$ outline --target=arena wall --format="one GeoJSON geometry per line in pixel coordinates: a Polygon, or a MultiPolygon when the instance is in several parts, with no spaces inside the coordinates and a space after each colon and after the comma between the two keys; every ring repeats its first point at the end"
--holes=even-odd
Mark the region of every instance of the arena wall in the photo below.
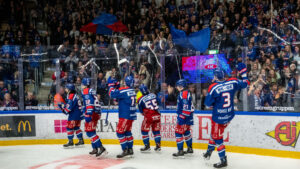
{"type": "MultiPolygon", "coordinates": [[[[224,135],[225,143],[227,151],[233,152],[285,157],[300,159],[300,146],[299,142],[300,126],[300,113],[287,113],[265,112],[236,112],[236,116],[229,126],[224,135]]],[[[13,111],[3,112],[0,112],[0,145],[4,146],[7,145],[45,144],[61,144],[66,142],[66,115],[56,111],[13,111]]],[[[194,117],[193,136],[194,148],[205,149],[209,138],[211,119],[210,111],[196,111],[194,117]]],[[[104,144],[119,144],[115,133],[118,117],[116,110],[109,110],[109,124],[105,125],[106,110],[104,110],[99,124],[97,130],[104,144]]],[[[175,111],[169,110],[161,111],[162,115],[162,127],[161,132],[163,141],[161,145],[165,146],[176,147],[174,131],[175,133],[176,115],[175,111]]],[[[143,118],[142,114],[138,113],[138,118],[133,125],[133,133],[136,145],[142,145],[140,128],[143,118]]],[[[90,142],[87,138],[85,142],[90,142]]],[[[81,129],[83,129],[83,120],[81,129]]]]}

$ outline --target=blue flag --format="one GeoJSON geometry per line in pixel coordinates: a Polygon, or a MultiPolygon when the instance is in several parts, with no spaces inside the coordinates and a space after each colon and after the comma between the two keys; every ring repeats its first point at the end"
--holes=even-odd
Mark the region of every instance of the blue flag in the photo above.
{"type": "Polygon", "coordinates": [[[179,30],[174,27],[174,26],[170,24],[170,30],[172,35],[172,39],[174,43],[183,47],[184,47],[188,48],[189,44],[187,43],[189,43],[185,32],[183,30],[179,30]]]}
{"type": "Polygon", "coordinates": [[[206,51],[209,45],[210,39],[210,28],[206,28],[201,30],[197,32],[195,32],[193,33],[188,36],[188,40],[192,46],[193,46],[196,51],[198,51],[202,52],[202,53],[206,51]]]}
{"type": "Polygon", "coordinates": [[[174,27],[174,26],[170,24],[170,28],[172,36],[173,42],[176,44],[181,46],[185,48],[191,48],[197,51],[204,52],[206,51],[209,45],[210,37],[210,28],[206,28],[197,32],[191,33],[188,37],[186,34],[183,30],[179,30],[174,27]]]}
{"type": "Polygon", "coordinates": [[[99,17],[95,18],[92,22],[95,24],[110,25],[115,23],[116,21],[117,23],[117,19],[116,16],[110,14],[104,13],[102,13],[99,17]]]}

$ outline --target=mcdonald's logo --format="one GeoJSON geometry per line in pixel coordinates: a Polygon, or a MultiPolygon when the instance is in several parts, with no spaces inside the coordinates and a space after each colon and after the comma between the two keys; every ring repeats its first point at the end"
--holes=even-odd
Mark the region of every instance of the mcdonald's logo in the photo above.
{"type": "Polygon", "coordinates": [[[22,132],[20,131],[21,127],[22,126],[23,126],[23,130],[25,133],[26,129],[26,127],[28,123],[28,131],[31,132],[31,126],[29,121],[27,119],[25,122],[22,120],[21,120],[18,125],[18,133],[22,132]]]}
{"type": "Polygon", "coordinates": [[[36,136],[35,116],[0,116],[0,138],[5,137],[3,138],[10,137],[32,137],[36,136]]]}

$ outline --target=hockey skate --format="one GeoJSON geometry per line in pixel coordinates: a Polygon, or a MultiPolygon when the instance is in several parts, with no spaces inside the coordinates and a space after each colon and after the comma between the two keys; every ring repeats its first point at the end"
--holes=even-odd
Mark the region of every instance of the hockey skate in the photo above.
{"type": "Polygon", "coordinates": [[[176,158],[184,158],[184,151],[183,150],[179,150],[177,153],[173,153],[173,157],[176,158]]]}
{"type": "Polygon", "coordinates": [[[129,149],[125,149],[124,151],[123,149],[123,152],[115,157],[119,158],[123,158],[129,155],[128,150],[129,149]]]}
{"type": "Polygon", "coordinates": [[[206,160],[209,160],[211,156],[212,152],[213,151],[207,151],[207,152],[203,154],[203,158],[206,160]]]}
{"type": "Polygon", "coordinates": [[[161,147],[160,144],[156,144],[156,147],[153,149],[157,152],[161,151],[161,147]]]}
{"type": "Polygon", "coordinates": [[[108,153],[104,147],[102,147],[104,146],[100,147],[98,153],[97,151],[96,157],[100,158],[98,157],[103,156],[107,154],[108,153]]]}
{"type": "Polygon", "coordinates": [[[227,157],[226,156],[220,160],[222,161],[213,165],[215,168],[222,168],[227,166],[227,157]]]}
{"type": "Polygon", "coordinates": [[[132,148],[130,148],[129,147],[128,152],[129,157],[133,157],[133,155],[134,153],[132,148]]]}
{"type": "Polygon", "coordinates": [[[185,154],[193,154],[193,150],[192,147],[188,147],[186,152],[185,150],[184,153],[185,154]]]}
{"type": "Polygon", "coordinates": [[[151,150],[150,145],[145,145],[144,147],[139,150],[142,152],[149,152],[151,150]]]}
{"type": "Polygon", "coordinates": [[[64,148],[73,148],[74,144],[73,141],[69,141],[68,143],[63,145],[64,148]]]}
{"type": "Polygon", "coordinates": [[[94,155],[98,153],[98,149],[95,149],[95,148],[90,152],[89,153],[90,155],[94,155]]]}
{"type": "Polygon", "coordinates": [[[75,147],[79,147],[84,145],[84,140],[83,139],[79,139],[78,143],[75,144],[75,147]]]}

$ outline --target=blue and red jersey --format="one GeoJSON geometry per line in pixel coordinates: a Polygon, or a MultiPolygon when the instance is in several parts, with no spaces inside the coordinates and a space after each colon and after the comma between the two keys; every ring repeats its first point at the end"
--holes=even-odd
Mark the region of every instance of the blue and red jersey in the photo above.
{"type": "Polygon", "coordinates": [[[77,120],[81,120],[83,118],[83,114],[81,110],[81,102],[77,94],[73,93],[71,93],[67,95],[66,103],[63,109],[64,112],[69,115],[68,117],[68,121],[77,120]]]}
{"type": "Polygon", "coordinates": [[[231,121],[235,115],[234,110],[234,98],[235,92],[241,89],[245,88],[249,85],[249,81],[247,79],[243,80],[239,80],[235,78],[231,78],[227,80],[220,82],[219,81],[210,85],[208,91],[208,93],[205,100],[205,105],[209,107],[213,106],[212,119],[215,122],[219,124],[225,124],[231,121]]]}
{"type": "Polygon", "coordinates": [[[143,113],[144,111],[142,110],[146,109],[154,111],[158,111],[159,107],[159,103],[157,97],[154,93],[150,93],[150,94],[145,95],[138,99],[138,107],[140,112],[143,113]]]}
{"type": "Polygon", "coordinates": [[[82,93],[83,105],[82,110],[85,115],[91,115],[95,112],[96,113],[101,114],[101,104],[100,106],[99,102],[96,97],[96,91],[92,89],[88,88],[84,88],[86,89],[83,89],[82,93]]]}
{"type": "Polygon", "coordinates": [[[184,90],[180,92],[177,101],[177,119],[179,118],[184,119],[184,124],[189,125],[193,125],[193,119],[194,107],[192,102],[192,98],[190,92],[188,90],[184,90]]]}
{"type": "Polygon", "coordinates": [[[135,90],[129,87],[122,87],[118,89],[116,89],[113,87],[112,86],[109,90],[109,95],[111,98],[115,98],[118,100],[119,106],[118,111],[119,109],[119,118],[122,118],[132,120],[136,120],[137,116],[136,115],[136,95],[135,90]]]}

